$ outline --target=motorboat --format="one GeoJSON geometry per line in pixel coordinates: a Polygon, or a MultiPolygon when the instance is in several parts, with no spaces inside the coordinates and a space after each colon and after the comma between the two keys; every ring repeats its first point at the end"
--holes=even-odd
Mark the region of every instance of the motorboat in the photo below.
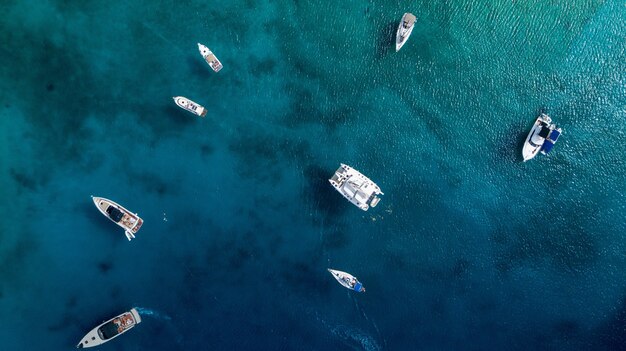
{"type": "Polygon", "coordinates": [[[413,30],[416,19],[416,16],[410,13],[405,13],[403,16],[398,28],[396,36],[396,52],[399,51],[406,42],[411,34],[413,30]]]}
{"type": "Polygon", "coordinates": [[[178,97],[173,97],[174,100],[177,105],[183,109],[187,110],[188,111],[201,117],[205,117],[207,113],[207,110],[201,105],[187,98],[180,96],[176,96],[178,97]]]}
{"type": "Polygon", "coordinates": [[[198,47],[199,50],[202,56],[205,60],[215,72],[219,72],[223,67],[221,63],[209,48],[204,45],[200,43],[197,43],[198,47]]]}
{"type": "Polygon", "coordinates": [[[125,234],[129,241],[133,238],[135,238],[135,234],[139,231],[144,221],[135,213],[130,212],[129,210],[111,200],[105,198],[92,196],[93,202],[101,213],[119,226],[125,230],[125,234]]]}
{"type": "Polygon", "coordinates": [[[359,292],[365,292],[365,288],[363,286],[358,280],[357,278],[348,273],[341,271],[335,270],[328,268],[328,270],[337,281],[343,286],[348,289],[353,290],[359,292]]]}
{"type": "Polygon", "coordinates": [[[129,311],[119,315],[99,325],[86,334],[77,346],[77,348],[87,348],[97,346],[107,342],[128,331],[141,322],[141,318],[135,307],[129,311]]]}
{"type": "Polygon", "coordinates": [[[347,165],[342,163],[336,171],[334,175],[329,180],[330,184],[347,199],[362,210],[367,211],[371,205],[371,207],[375,207],[381,199],[376,195],[385,195],[375,183],[358,171],[347,165]]]}
{"type": "Polygon", "coordinates": [[[557,141],[562,132],[562,129],[556,126],[548,115],[541,113],[538,117],[525,141],[522,152],[524,162],[533,158],[540,152],[545,155],[550,152],[557,141]]]}

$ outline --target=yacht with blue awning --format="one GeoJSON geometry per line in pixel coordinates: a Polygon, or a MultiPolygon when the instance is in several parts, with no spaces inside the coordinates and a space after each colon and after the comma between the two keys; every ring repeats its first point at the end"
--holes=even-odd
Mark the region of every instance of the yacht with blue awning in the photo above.
{"type": "Polygon", "coordinates": [[[358,292],[365,292],[365,288],[363,287],[362,283],[359,282],[357,278],[350,274],[342,271],[334,270],[329,268],[328,270],[339,283],[346,288],[358,292]]]}
{"type": "Polygon", "coordinates": [[[562,132],[562,129],[556,126],[548,115],[541,113],[535,122],[523,146],[522,154],[524,162],[533,158],[540,152],[545,155],[550,152],[557,141],[562,132]]]}

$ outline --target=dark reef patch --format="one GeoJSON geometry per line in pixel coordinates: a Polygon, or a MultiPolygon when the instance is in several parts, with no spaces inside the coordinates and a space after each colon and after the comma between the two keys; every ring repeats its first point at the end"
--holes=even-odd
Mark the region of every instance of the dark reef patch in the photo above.
{"type": "Polygon", "coordinates": [[[40,179],[26,174],[13,168],[11,168],[9,172],[13,180],[18,184],[21,189],[32,191],[36,191],[41,184],[35,179],[40,179]]]}
{"type": "Polygon", "coordinates": [[[102,261],[97,264],[98,269],[101,274],[105,274],[109,272],[113,267],[112,263],[108,261],[102,261]]]}
{"type": "Polygon", "coordinates": [[[250,65],[250,70],[253,75],[257,78],[263,75],[272,75],[275,71],[276,65],[277,65],[276,61],[270,58],[258,58],[255,56],[250,56],[248,61],[250,65]]]}

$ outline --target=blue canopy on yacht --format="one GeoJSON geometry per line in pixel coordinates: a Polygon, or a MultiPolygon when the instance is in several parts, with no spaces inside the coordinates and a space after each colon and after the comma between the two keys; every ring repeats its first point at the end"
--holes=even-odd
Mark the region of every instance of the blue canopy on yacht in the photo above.
{"type": "Polygon", "coordinates": [[[541,150],[544,154],[545,154],[549,153],[552,149],[554,145],[554,143],[550,140],[546,140],[543,144],[541,150]]]}
{"type": "Polygon", "coordinates": [[[362,284],[361,283],[357,281],[356,284],[355,284],[353,289],[358,292],[361,292],[362,288],[362,284]]]}
{"type": "Polygon", "coordinates": [[[555,129],[550,134],[549,138],[554,144],[557,141],[561,133],[560,131],[555,129]]]}

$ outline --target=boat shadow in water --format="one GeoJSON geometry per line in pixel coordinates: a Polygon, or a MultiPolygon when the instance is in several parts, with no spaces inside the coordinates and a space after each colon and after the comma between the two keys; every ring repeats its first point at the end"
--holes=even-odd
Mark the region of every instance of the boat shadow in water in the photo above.
{"type": "Polygon", "coordinates": [[[311,196],[312,206],[315,207],[317,213],[321,214],[320,218],[329,223],[334,223],[334,220],[343,216],[347,210],[355,206],[351,204],[331,186],[328,180],[334,173],[334,169],[323,169],[317,166],[310,166],[305,169],[305,177],[308,181],[308,186],[305,190],[307,194],[306,197],[311,196]]]}
{"type": "Polygon", "coordinates": [[[376,58],[380,59],[384,57],[390,53],[388,52],[395,52],[395,36],[399,22],[393,21],[386,24],[380,31],[376,43],[376,58]]]}
{"type": "Polygon", "coordinates": [[[181,124],[185,127],[187,127],[197,123],[196,119],[202,119],[202,118],[182,109],[175,104],[173,100],[169,99],[173,104],[165,106],[164,111],[168,121],[172,123],[172,127],[176,127],[177,128],[181,126],[181,124]]]}

